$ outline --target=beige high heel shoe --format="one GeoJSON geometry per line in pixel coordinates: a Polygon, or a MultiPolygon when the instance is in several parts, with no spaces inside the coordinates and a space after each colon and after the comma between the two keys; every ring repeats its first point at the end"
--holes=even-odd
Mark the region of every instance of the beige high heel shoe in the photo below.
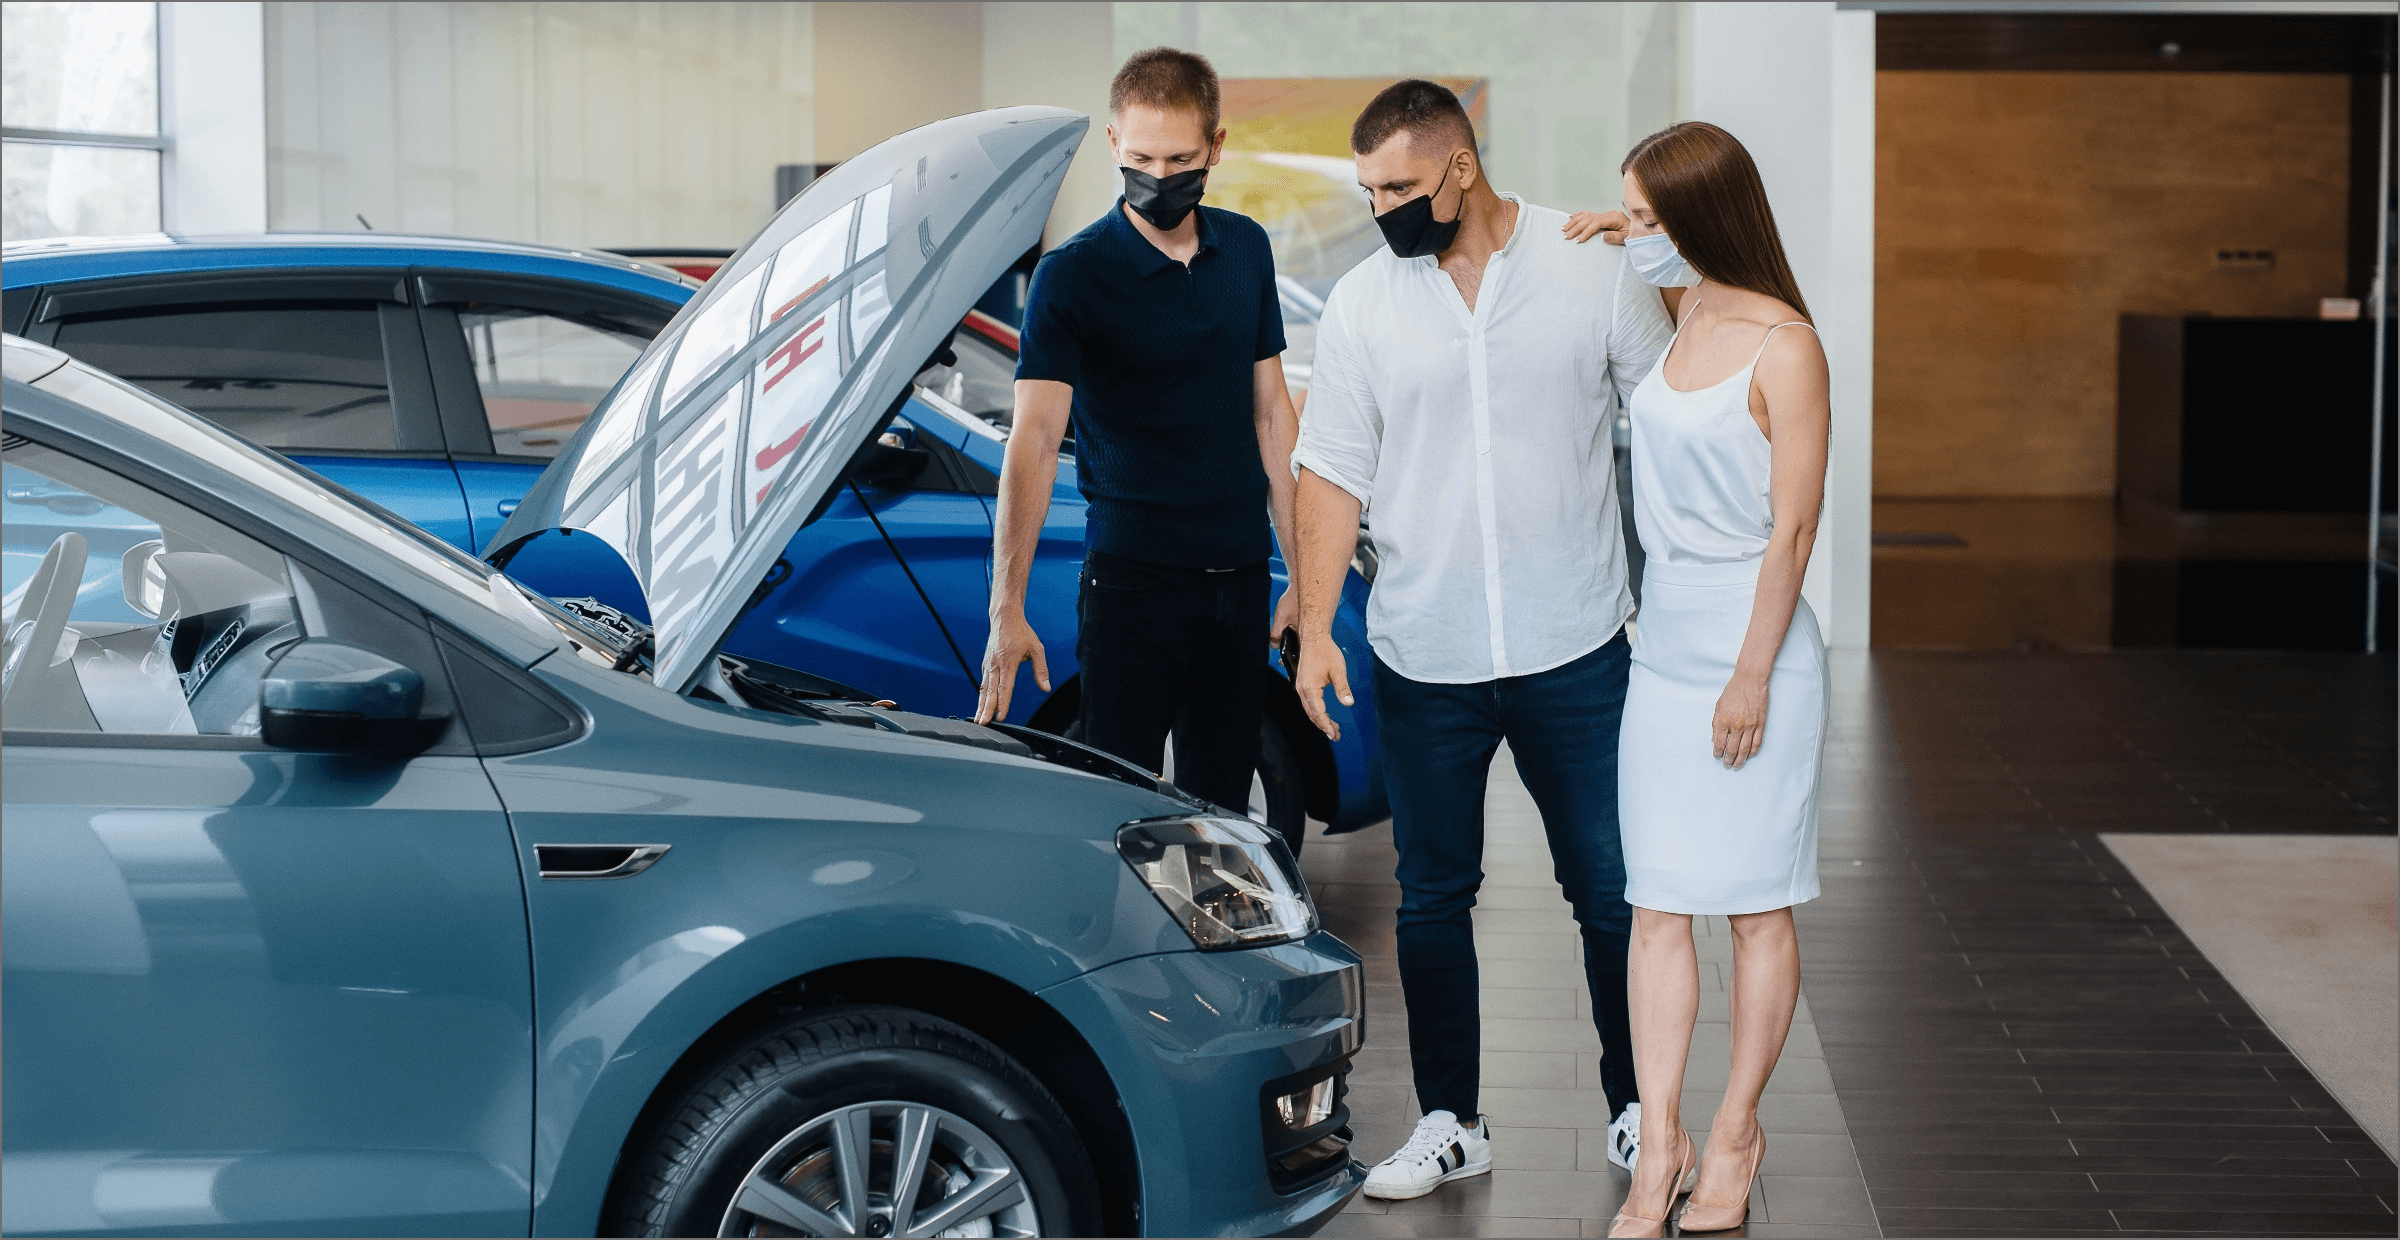
{"type": "Polygon", "coordinates": [[[1715,1205],[1703,1202],[1695,1196],[1688,1203],[1679,1223],[1681,1230],[1687,1232],[1709,1232],[1727,1230],[1743,1226],[1746,1219],[1751,1189],[1763,1160],[1765,1137],[1762,1127],[1752,1151],[1741,1191],[1731,1205],[1715,1205]]]}
{"type": "Polygon", "coordinates": [[[1608,1233],[1608,1237],[1664,1237],[1666,1233],[1666,1217],[1672,1214],[1676,1199],[1690,1191],[1691,1181],[1697,1170],[1697,1148],[1687,1131],[1683,1133],[1684,1151],[1661,1216],[1655,1218],[1632,1213],[1622,1207],[1613,1218],[1608,1233]]]}

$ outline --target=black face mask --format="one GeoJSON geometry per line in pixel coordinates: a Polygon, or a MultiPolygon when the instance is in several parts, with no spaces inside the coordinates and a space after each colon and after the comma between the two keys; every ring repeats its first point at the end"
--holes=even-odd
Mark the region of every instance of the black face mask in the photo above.
{"type": "Polygon", "coordinates": [[[1195,209],[1204,195],[1207,167],[1188,170],[1162,179],[1131,168],[1121,168],[1125,187],[1124,196],[1128,206],[1161,231],[1173,230],[1195,209]]]}
{"type": "Polygon", "coordinates": [[[1433,255],[1450,247],[1458,233],[1463,217],[1463,194],[1457,216],[1447,221],[1433,219],[1433,198],[1446,185],[1447,168],[1433,193],[1412,199],[1374,218],[1393,253],[1402,259],[1433,255]]]}

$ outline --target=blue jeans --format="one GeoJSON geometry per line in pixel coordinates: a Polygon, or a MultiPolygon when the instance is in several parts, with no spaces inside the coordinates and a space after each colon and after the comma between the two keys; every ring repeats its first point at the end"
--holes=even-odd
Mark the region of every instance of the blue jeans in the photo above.
{"type": "Polygon", "coordinates": [[[1471,916],[1481,882],[1486,780],[1497,746],[1505,739],[1544,821],[1557,879],[1580,927],[1594,1019],[1602,1045],[1601,1079],[1612,1117],[1637,1098],[1626,996],[1626,963],[1631,922],[1618,824],[1617,755],[1630,662],[1629,643],[1622,633],[1598,649],[1552,671],[1471,684],[1414,682],[1376,660],[1377,707],[1402,894],[1397,917],[1397,953],[1406,1006],[1415,1087],[1423,1110],[1448,1109],[1465,1122],[1477,1115],[1480,1047],[1479,979],[1471,916]]]}

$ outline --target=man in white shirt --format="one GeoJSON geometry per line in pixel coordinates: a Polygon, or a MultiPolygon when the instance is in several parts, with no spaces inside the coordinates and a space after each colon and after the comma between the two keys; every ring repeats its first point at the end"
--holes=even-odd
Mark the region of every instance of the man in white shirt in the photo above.
{"type": "Polygon", "coordinates": [[[1329,626],[1363,507],[1381,565],[1367,609],[1381,745],[1399,855],[1398,952],[1421,1121],[1410,1141],[1369,1175],[1368,1196],[1407,1199],[1490,1167],[1488,1128],[1476,1107],[1481,1030],[1471,912],[1482,876],[1483,809],[1488,765],[1504,739],[1543,816],[1558,878],[1580,923],[1611,1123],[1610,1158],[1628,1165],[1639,1125],[1624,986],[1629,916],[1618,833],[1616,759],[1630,655],[1622,629],[1632,607],[1610,455],[1612,417],[1668,343],[1672,329],[1656,290],[1626,272],[1622,248],[1581,245],[1561,235],[1567,216],[1494,191],[1484,177],[1470,120],[1449,89],[1409,80],[1379,94],[1351,132],[1360,177],[1390,248],[1360,263],[1330,293],[1319,329],[1311,390],[1296,449],[1301,650],[1295,682],[1305,708],[1330,735],[1321,689],[1353,702],[1329,626]]]}

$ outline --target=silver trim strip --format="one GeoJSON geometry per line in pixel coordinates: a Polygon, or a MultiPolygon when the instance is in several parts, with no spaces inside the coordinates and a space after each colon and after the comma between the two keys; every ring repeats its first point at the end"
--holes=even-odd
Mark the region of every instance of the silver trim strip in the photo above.
{"type": "Polygon", "coordinates": [[[671,845],[651,844],[632,845],[612,844],[535,844],[535,850],[540,878],[544,880],[592,880],[630,877],[646,871],[670,850],[671,845]],[[628,849],[628,855],[610,868],[599,870],[572,870],[552,869],[543,858],[544,850],[579,850],[628,849]]]}

